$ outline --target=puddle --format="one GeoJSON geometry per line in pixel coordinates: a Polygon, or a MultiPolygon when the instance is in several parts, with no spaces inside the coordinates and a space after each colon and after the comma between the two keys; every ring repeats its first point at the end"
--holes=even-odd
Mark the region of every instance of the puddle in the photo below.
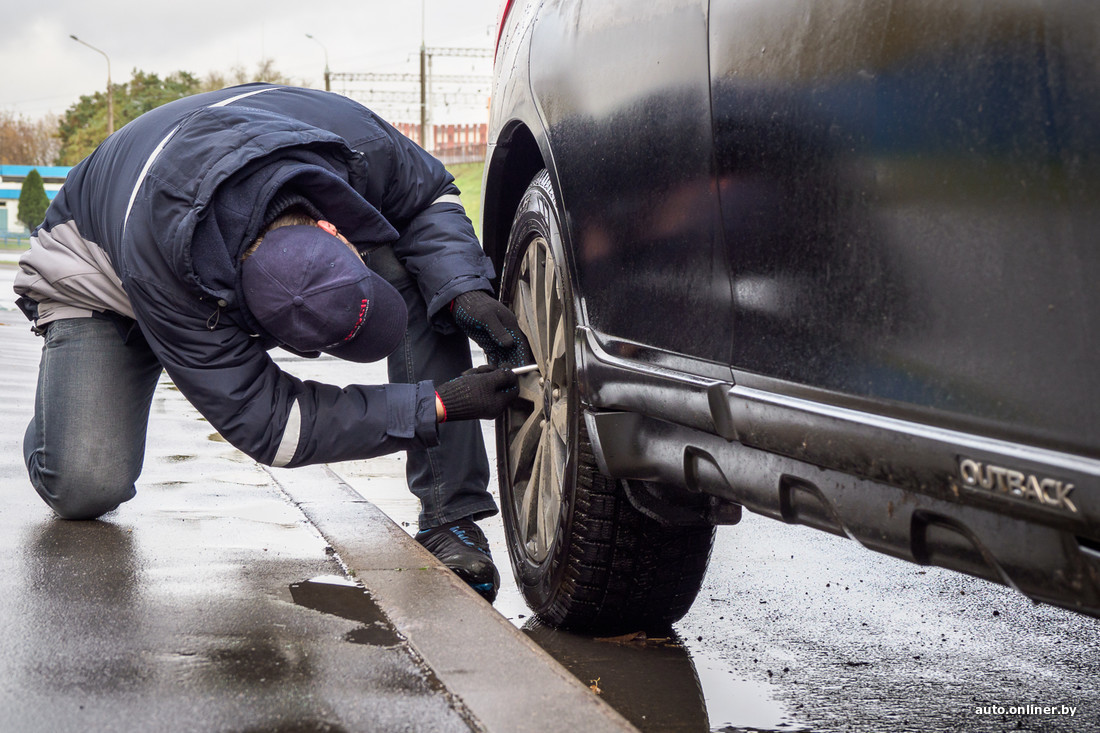
{"type": "Polygon", "coordinates": [[[295,603],[301,606],[363,624],[345,635],[345,640],[354,643],[385,647],[400,645],[404,641],[366,590],[343,577],[337,576],[321,576],[310,580],[290,585],[290,592],[295,603]]]}
{"type": "Polygon", "coordinates": [[[643,731],[708,731],[707,711],[688,653],[676,638],[625,643],[597,640],[593,638],[555,630],[531,619],[522,628],[523,632],[554,657],[584,684],[595,690],[608,703],[643,731]]]}
{"type": "Polygon", "coordinates": [[[795,733],[806,729],[791,722],[792,718],[781,704],[774,700],[767,685],[734,678],[721,663],[689,652],[677,637],[622,640],[605,640],[555,630],[530,619],[521,629],[527,635],[643,732],[682,731],[712,731],[716,733],[769,732],[795,733]]]}
{"type": "Polygon", "coordinates": [[[795,723],[785,707],[773,698],[769,684],[741,679],[732,675],[727,665],[694,649],[691,654],[702,693],[706,701],[710,730],[716,733],[740,733],[744,731],[763,732],[800,733],[810,730],[795,723]]]}

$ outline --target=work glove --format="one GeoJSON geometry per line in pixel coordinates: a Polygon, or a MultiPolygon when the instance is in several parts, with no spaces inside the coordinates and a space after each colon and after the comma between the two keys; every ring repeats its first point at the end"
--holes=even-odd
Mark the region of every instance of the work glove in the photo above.
{"type": "Polygon", "coordinates": [[[458,296],[451,302],[451,311],[455,321],[468,337],[474,341],[483,349],[490,365],[511,368],[531,363],[533,359],[527,340],[521,331],[515,314],[485,291],[471,291],[458,296]]]}
{"type": "Polygon", "coordinates": [[[443,406],[443,417],[438,422],[474,419],[496,419],[512,401],[518,397],[517,377],[508,369],[500,369],[487,365],[483,365],[466,371],[460,376],[437,387],[436,394],[443,406]]]}

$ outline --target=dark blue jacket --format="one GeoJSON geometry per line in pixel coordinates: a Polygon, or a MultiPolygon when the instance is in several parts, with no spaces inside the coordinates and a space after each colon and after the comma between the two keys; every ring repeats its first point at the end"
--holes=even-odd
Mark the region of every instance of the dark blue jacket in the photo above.
{"type": "MultiPolygon", "coordinates": [[[[239,255],[256,236],[268,202],[278,191],[290,189],[304,196],[351,241],[360,246],[389,243],[417,282],[437,328],[453,328],[444,306],[463,291],[490,290],[493,272],[455,195],[459,192],[441,164],[367,109],[342,96],[312,90],[255,84],[189,97],[148,112],[110,137],[88,158],[73,169],[36,234],[53,248],[100,247],[109,257],[142,332],[176,386],[229,442],[260,462],[292,466],[368,457],[437,442],[433,384],[336,387],[300,380],[279,370],[266,351],[276,345],[252,318],[241,295],[239,255]],[[82,243],[65,233],[75,225],[82,243]]],[[[27,298],[50,289],[50,268],[41,266],[36,286],[15,284],[27,298]]],[[[48,256],[32,249],[22,266],[26,274],[48,256]]]]}

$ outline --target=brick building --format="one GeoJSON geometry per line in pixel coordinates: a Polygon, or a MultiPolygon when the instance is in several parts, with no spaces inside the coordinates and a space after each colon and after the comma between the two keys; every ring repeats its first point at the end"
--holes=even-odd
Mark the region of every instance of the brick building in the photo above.
{"type": "MultiPolygon", "coordinates": [[[[469,162],[478,162],[484,160],[487,143],[487,123],[459,123],[457,124],[437,124],[430,127],[428,144],[423,146],[446,164],[469,162]]],[[[420,143],[420,127],[418,123],[392,123],[398,130],[411,139],[420,143]]]]}

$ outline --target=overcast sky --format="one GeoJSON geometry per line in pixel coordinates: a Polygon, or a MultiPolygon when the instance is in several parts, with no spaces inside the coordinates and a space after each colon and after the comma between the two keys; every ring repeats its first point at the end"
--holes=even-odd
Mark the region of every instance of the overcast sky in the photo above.
{"type": "MultiPolygon", "coordinates": [[[[303,85],[322,89],[326,50],[332,72],[418,72],[422,2],[426,9],[425,37],[428,46],[491,48],[495,39],[499,0],[265,0],[259,3],[236,0],[141,0],[48,0],[36,3],[0,0],[4,39],[0,46],[0,109],[34,119],[51,112],[60,114],[83,95],[106,88],[107,62],[103,56],[69,38],[71,33],[109,55],[112,82],[127,82],[134,68],[164,76],[181,69],[202,77],[213,70],[227,73],[238,64],[252,72],[263,57],[272,59],[277,70],[303,85]]],[[[439,60],[434,73],[489,73],[491,61],[439,60]]]]}

